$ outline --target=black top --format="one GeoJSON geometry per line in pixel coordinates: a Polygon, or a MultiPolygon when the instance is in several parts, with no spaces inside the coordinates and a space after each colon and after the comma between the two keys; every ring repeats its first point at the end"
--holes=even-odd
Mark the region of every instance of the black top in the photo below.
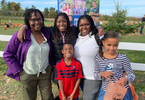
{"type": "Polygon", "coordinates": [[[142,22],[145,22],[145,17],[143,17],[142,20],[142,22]]]}
{"type": "MultiPolygon", "coordinates": [[[[53,65],[56,65],[56,62],[63,58],[63,56],[62,51],[61,53],[63,43],[63,39],[60,32],[59,33],[59,40],[56,42],[54,38],[55,34],[54,31],[54,27],[45,27],[46,30],[47,28],[50,32],[50,39],[52,47],[52,61],[53,65]]],[[[73,26],[70,28],[72,28],[73,34],[73,38],[69,41],[67,41],[67,36],[66,38],[67,31],[64,37],[65,38],[65,42],[69,42],[73,44],[74,46],[76,42],[77,37],[78,39],[78,34],[79,32],[77,27],[73,26]]]]}

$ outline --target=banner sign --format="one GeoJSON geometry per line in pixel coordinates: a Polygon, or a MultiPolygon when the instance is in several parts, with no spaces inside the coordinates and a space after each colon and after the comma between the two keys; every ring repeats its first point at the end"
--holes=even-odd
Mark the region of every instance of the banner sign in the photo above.
{"type": "Polygon", "coordinates": [[[61,12],[62,12],[66,13],[69,17],[71,25],[73,25],[77,26],[77,22],[80,16],[83,15],[88,15],[92,16],[92,17],[94,21],[95,25],[97,25],[99,21],[99,1],[101,0],[58,0],[58,13],[61,12]]]}

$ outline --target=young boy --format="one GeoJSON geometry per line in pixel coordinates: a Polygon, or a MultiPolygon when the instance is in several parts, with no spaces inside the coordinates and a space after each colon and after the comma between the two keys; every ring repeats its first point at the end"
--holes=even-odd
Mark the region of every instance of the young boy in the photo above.
{"type": "Polygon", "coordinates": [[[55,79],[58,80],[59,88],[59,98],[62,100],[78,100],[79,93],[79,89],[80,79],[84,77],[84,75],[82,71],[82,67],[80,62],[74,58],[73,57],[74,52],[74,48],[72,44],[66,43],[64,45],[63,43],[62,52],[63,56],[64,54],[64,58],[63,58],[59,61],[57,62],[56,66],[56,70],[55,79]]]}

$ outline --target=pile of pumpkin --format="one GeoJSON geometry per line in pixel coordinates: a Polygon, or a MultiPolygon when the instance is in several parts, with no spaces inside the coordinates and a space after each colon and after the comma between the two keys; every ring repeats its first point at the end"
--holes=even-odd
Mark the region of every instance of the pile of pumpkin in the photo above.
{"type": "MultiPolygon", "coordinates": [[[[0,23],[0,25],[4,25],[4,30],[6,30],[6,28],[11,28],[11,29],[19,27],[18,26],[22,27],[23,24],[19,23],[11,23],[13,24],[9,27],[6,27],[8,26],[4,24],[6,23],[0,23]]],[[[45,26],[51,27],[53,25],[47,25],[45,26]]],[[[8,24],[7,22],[6,24],[8,24]]]]}
{"type": "MultiPolygon", "coordinates": [[[[4,25],[4,30],[6,30],[6,28],[11,28],[11,29],[19,27],[18,26],[22,27],[22,24],[20,23],[12,23],[12,25],[10,27],[6,27],[8,26],[4,24],[6,23],[0,23],[0,25],[4,25]]],[[[6,24],[8,24],[7,22],[6,24]]]]}

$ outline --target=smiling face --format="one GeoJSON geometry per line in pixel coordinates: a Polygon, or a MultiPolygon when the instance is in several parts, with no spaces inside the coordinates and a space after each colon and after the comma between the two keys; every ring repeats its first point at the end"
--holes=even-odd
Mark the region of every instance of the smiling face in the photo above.
{"type": "Polygon", "coordinates": [[[103,41],[102,40],[105,50],[104,54],[105,53],[109,55],[116,55],[118,53],[116,52],[119,44],[119,38],[108,38],[106,39],[103,41]]]}
{"type": "Polygon", "coordinates": [[[92,2],[92,5],[95,9],[96,5],[96,2],[92,2]]]}
{"type": "Polygon", "coordinates": [[[56,22],[56,25],[60,32],[64,32],[66,30],[67,26],[67,22],[66,18],[63,17],[65,16],[59,16],[56,22]]]}
{"type": "Polygon", "coordinates": [[[35,16],[35,13],[33,11],[30,18],[29,17],[29,22],[32,33],[34,31],[35,32],[40,31],[44,24],[44,23],[41,16],[37,11],[35,16]]]}
{"type": "Polygon", "coordinates": [[[74,49],[72,45],[70,44],[66,44],[63,46],[62,53],[63,54],[65,58],[69,59],[72,58],[72,57],[74,53],[74,49]]]}
{"type": "Polygon", "coordinates": [[[85,18],[84,18],[80,20],[79,23],[79,31],[80,31],[82,36],[84,36],[88,34],[90,33],[88,32],[91,32],[90,22],[85,18]]]}
{"type": "Polygon", "coordinates": [[[86,4],[86,2],[84,0],[82,3],[82,7],[85,8],[86,4]]]}
{"type": "Polygon", "coordinates": [[[68,2],[66,8],[69,9],[70,9],[70,4],[68,2]]]}

